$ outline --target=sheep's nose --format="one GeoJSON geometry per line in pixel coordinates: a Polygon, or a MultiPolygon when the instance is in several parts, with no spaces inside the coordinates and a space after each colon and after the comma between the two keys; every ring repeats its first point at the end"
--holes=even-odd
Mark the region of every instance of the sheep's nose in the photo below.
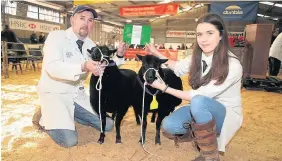
{"type": "Polygon", "coordinates": [[[93,58],[94,61],[100,61],[101,60],[101,56],[100,55],[94,54],[92,58],[93,58]]]}
{"type": "Polygon", "coordinates": [[[147,72],[145,78],[146,76],[146,81],[151,84],[152,83],[153,83],[156,77],[155,78],[156,72],[152,70],[153,71],[149,71],[147,72]]]}

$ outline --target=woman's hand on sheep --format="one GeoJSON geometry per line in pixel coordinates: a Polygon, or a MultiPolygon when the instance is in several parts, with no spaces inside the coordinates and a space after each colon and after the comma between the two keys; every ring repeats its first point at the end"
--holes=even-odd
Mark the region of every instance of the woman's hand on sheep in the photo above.
{"type": "MultiPolygon", "coordinates": [[[[157,50],[153,44],[146,44],[145,49],[145,51],[149,53],[150,54],[151,54],[155,55],[157,52],[157,50]]],[[[156,54],[156,56],[157,56],[157,55],[156,54]]]]}
{"type": "Polygon", "coordinates": [[[154,45],[155,44],[146,44],[145,51],[148,52],[148,53],[153,55],[161,59],[168,59],[168,58],[164,56],[158,51],[154,45]]]}
{"type": "Polygon", "coordinates": [[[149,84],[150,86],[157,89],[162,90],[165,88],[166,88],[166,84],[162,81],[160,79],[156,79],[152,84],[149,84]]]}

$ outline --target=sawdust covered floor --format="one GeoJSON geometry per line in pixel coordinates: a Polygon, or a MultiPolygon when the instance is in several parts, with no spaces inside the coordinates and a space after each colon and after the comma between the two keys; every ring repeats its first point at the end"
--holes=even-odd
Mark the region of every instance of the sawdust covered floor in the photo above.
{"type": "MultiPolygon", "coordinates": [[[[162,145],[154,145],[155,131],[155,124],[148,124],[145,148],[154,155],[147,154],[138,143],[140,132],[140,126],[136,126],[132,109],[129,110],[125,117],[121,128],[122,144],[115,144],[115,130],[107,134],[105,142],[102,146],[97,143],[99,132],[92,128],[76,124],[79,136],[78,145],[68,149],[62,148],[57,145],[44,133],[42,133],[33,128],[31,121],[35,109],[39,107],[38,97],[36,93],[36,87],[40,75],[40,71],[27,71],[22,74],[16,74],[12,72],[9,79],[2,79],[2,85],[1,90],[2,98],[1,122],[2,134],[1,132],[2,158],[3,161],[118,161],[122,160],[127,161],[156,161],[185,161],[190,160],[196,157],[197,153],[193,151],[191,144],[187,143],[180,144],[179,148],[175,147],[173,141],[167,139],[161,136],[162,145]]],[[[221,160],[232,161],[282,161],[282,99],[281,94],[271,93],[260,91],[250,91],[242,90],[244,117],[243,126],[228,146],[227,151],[221,160]]],[[[124,68],[138,69],[140,64],[133,62],[127,62],[124,68]]],[[[183,77],[184,84],[187,84],[187,77],[183,77]]],[[[185,85],[185,89],[190,88],[185,85]]],[[[88,80],[85,85],[88,86],[88,80]]]]}

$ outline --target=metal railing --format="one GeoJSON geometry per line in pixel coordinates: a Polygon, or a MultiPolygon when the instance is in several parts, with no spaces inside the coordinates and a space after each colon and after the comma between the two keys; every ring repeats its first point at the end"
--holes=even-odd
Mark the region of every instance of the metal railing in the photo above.
{"type": "Polygon", "coordinates": [[[22,65],[25,65],[25,69],[28,70],[28,66],[31,65],[34,70],[36,70],[35,63],[37,63],[37,67],[40,62],[42,62],[43,56],[43,44],[30,44],[16,43],[1,41],[1,66],[2,74],[5,78],[9,78],[9,65],[11,61],[12,63],[12,71],[15,67],[17,74],[18,72],[17,65],[18,67],[19,65],[21,73],[23,72],[22,67],[22,65]]]}

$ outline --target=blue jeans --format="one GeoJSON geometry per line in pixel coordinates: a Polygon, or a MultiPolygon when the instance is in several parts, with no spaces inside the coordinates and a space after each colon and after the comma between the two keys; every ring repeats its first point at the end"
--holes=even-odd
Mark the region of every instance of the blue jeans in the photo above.
{"type": "MultiPolygon", "coordinates": [[[[54,129],[50,130],[46,130],[46,131],[51,138],[59,145],[63,147],[71,147],[77,145],[78,141],[78,135],[76,130],[60,129],[54,129]]],[[[100,131],[100,122],[99,117],[91,113],[76,103],[74,103],[75,108],[74,113],[74,119],[79,123],[84,125],[91,126],[100,131]]],[[[113,130],[113,120],[109,118],[106,119],[106,124],[105,131],[110,131],[112,128],[113,130]]]]}
{"type": "Polygon", "coordinates": [[[220,134],[223,123],[225,118],[226,112],[225,106],[222,104],[211,98],[205,96],[197,95],[192,98],[189,105],[180,108],[176,110],[171,114],[164,119],[162,123],[162,127],[165,132],[172,135],[179,134],[184,134],[188,132],[186,125],[190,123],[193,117],[196,123],[200,124],[207,123],[212,120],[213,116],[215,118],[217,135],[218,134],[220,134]]]}

